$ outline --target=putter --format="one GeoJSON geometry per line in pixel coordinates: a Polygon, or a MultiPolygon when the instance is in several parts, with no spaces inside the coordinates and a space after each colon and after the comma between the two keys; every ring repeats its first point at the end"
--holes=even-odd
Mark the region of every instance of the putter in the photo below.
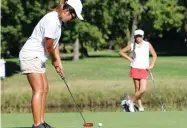
{"type": "MultiPolygon", "coordinates": [[[[149,71],[149,73],[151,77],[154,89],[155,88],[156,88],[155,80],[154,79],[153,75],[151,71],[149,71]]],[[[164,112],[166,111],[164,105],[164,104],[161,98],[160,99],[161,111],[164,112]]]]}
{"type": "Polygon", "coordinates": [[[83,126],[89,128],[87,127],[92,127],[93,125],[93,123],[87,123],[82,113],[80,108],[77,103],[74,97],[73,98],[73,94],[72,94],[68,85],[65,79],[65,77],[63,77],[63,76],[60,72],[59,76],[60,75],[66,86],[73,100],[76,105],[77,109],[79,109],[79,112],[84,122],[83,126]]]}
{"type": "Polygon", "coordinates": [[[154,88],[156,87],[154,78],[151,71],[149,71],[149,73],[151,77],[154,88]]]}

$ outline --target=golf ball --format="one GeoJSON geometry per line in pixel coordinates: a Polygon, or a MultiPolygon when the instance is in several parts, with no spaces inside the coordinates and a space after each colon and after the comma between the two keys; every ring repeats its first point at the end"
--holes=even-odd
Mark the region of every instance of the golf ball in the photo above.
{"type": "Polygon", "coordinates": [[[102,123],[98,123],[98,126],[101,127],[102,125],[102,123]]]}

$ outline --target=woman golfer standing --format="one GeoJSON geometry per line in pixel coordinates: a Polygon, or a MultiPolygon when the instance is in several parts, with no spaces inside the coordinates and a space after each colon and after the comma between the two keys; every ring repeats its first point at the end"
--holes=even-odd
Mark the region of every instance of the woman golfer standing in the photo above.
{"type": "Polygon", "coordinates": [[[82,4],[80,0],[67,0],[64,4],[64,1],[62,0],[58,6],[52,11],[46,14],[38,23],[34,29],[31,36],[28,39],[22,48],[19,54],[19,56],[21,72],[26,75],[32,89],[33,94],[32,97],[31,101],[32,111],[34,122],[32,128],[52,128],[50,125],[45,122],[44,117],[44,111],[46,99],[46,97],[48,90],[48,84],[46,75],[45,60],[46,62],[48,56],[51,58],[52,64],[58,73],[62,74],[64,77],[62,64],[61,62],[59,48],[59,44],[58,42],[60,38],[61,34],[61,26],[62,22],[66,22],[71,21],[76,18],[83,20],[83,18],[81,15],[82,8],[82,4]]]}
{"type": "Polygon", "coordinates": [[[144,35],[144,31],[142,30],[135,30],[134,33],[135,42],[133,43],[131,43],[120,51],[120,55],[128,60],[129,60],[131,68],[130,69],[130,75],[133,80],[135,88],[135,94],[132,99],[131,99],[127,101],[127,105],[129,105],[129,110],[132,112],[134,112],[134,102],[136,102],[137,100],[139,107],[139,111],[144,111],[144,108],[141,101],[141,97],[146,90],[147,86],[148,74],[149,70],[153,68],[157,57],[157,55],[154,49],[150,43],[146,41],[143,40],[144,35]],[[152,57],[152,61],[149,65],[149,52],[151,53],[152,57]],[[131,56],[128,56],[126,53],[127,51],[131,51],[131,56]]]}

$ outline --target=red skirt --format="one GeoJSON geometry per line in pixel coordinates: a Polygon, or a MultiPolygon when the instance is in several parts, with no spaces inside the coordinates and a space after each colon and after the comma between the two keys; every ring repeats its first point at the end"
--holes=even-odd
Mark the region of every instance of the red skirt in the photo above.
{"type": "Polygon", "coordinates": [[[132,68],[130,69],[130,73],[129,73],[131,78],[136,79],[148,79],[148,70],[144,69],[132,68]]]}

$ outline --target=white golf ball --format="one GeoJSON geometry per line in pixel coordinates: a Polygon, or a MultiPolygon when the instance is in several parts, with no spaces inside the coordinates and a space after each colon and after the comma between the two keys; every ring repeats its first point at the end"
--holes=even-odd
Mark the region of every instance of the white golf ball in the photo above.
{"type": "Polygon", "coordinates": [[[102,123],[98,123],[98,126],[101,127],[102,125],[102,123]]]}

